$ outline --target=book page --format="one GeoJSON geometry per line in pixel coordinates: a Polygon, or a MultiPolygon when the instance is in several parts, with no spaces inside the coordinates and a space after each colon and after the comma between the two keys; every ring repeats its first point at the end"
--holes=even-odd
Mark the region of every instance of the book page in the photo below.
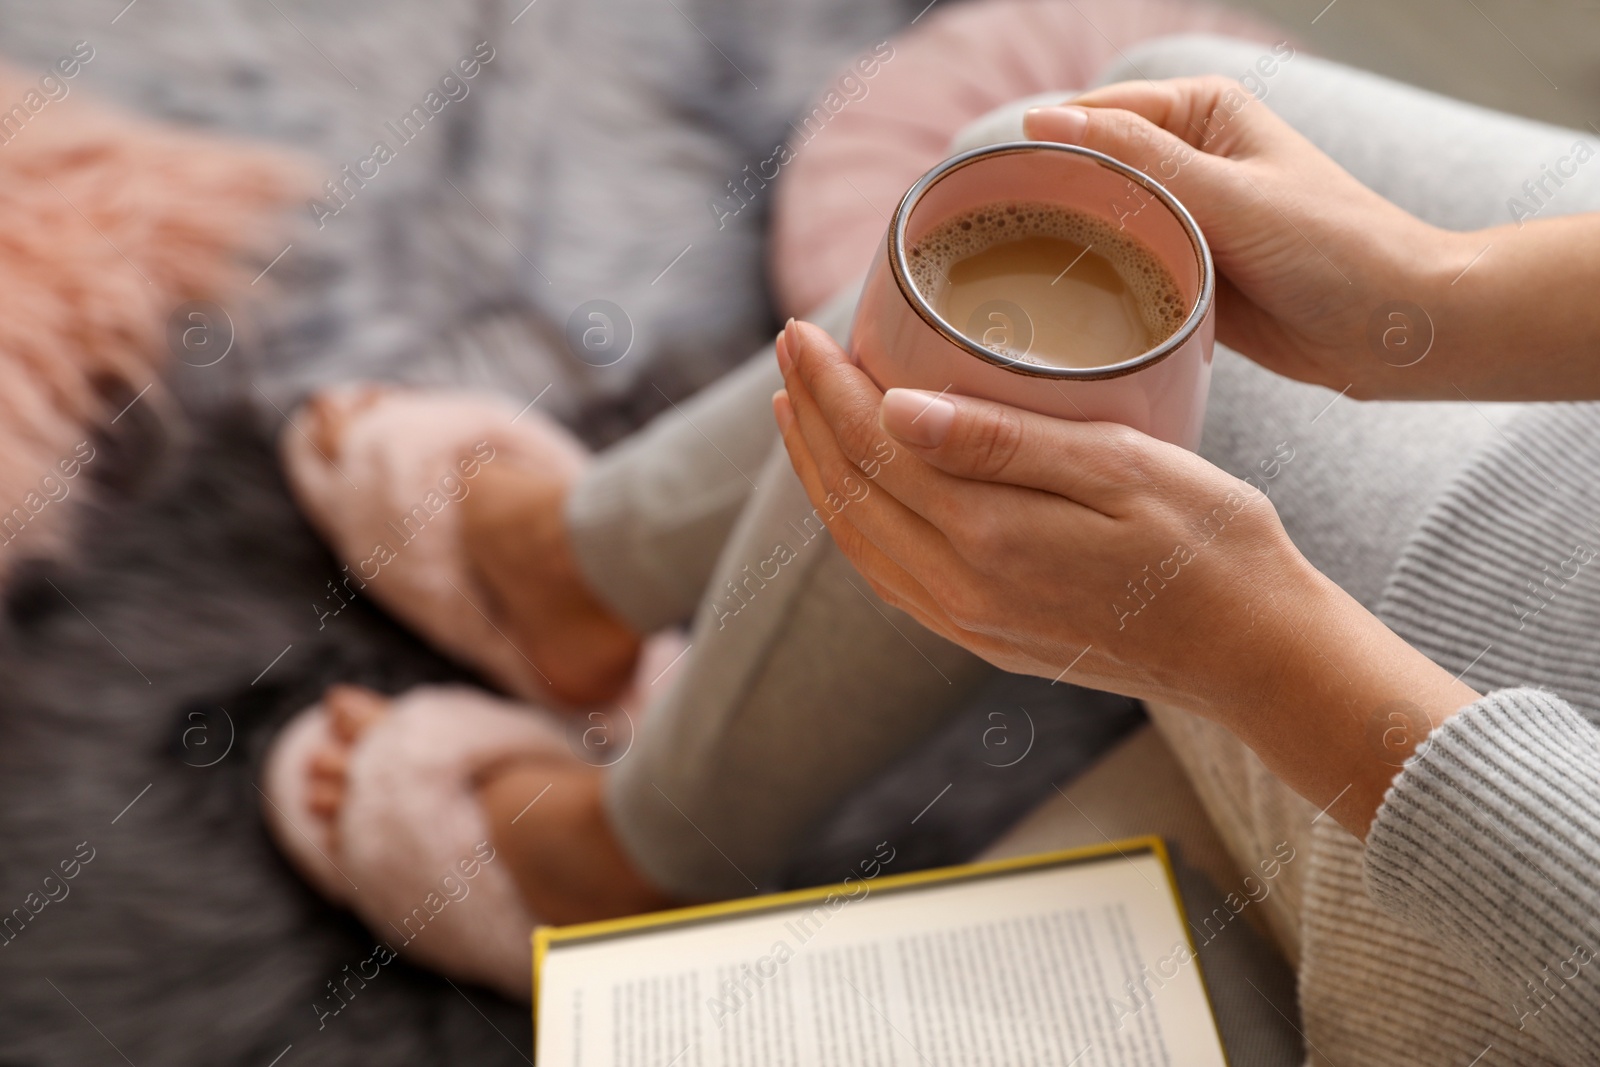
{"type": "Polygon", "coordinates": [[[1137,852],[1085,862],[879,891],[862,881],[847,895],[757,914],[738,915],[549,946],[540,978],[538,1067],[961,1067],[1013,1065],[1075,1067],[1225,1067],[1220,1042],[1163,865],[1153,852],[1137,852]]]}

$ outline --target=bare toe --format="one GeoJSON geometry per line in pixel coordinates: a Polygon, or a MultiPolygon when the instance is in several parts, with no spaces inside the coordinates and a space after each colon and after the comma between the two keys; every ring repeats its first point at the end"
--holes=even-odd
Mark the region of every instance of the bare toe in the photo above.
{"type": "Polygon", "coordinates": [[[366,687],[347,685],[337,685],[329,688],[324,696],[323,703],[329,714],[333,734],[347,744],[353,744],[373,725],[387,713],[390,703],[390,699],[366,687]]]}
{"type": "Polygon", "coordinates": [[[330,736],[325,744],[313,752],[307,764],[307,805],[312,814],[331,822],[335,821],[344,798],[349,757],[349,741],[336,730],[330,730],[330,736]]]}
{"type": "Polygon", "coordinates": [[[313,779],[334,783],[342,783],[346,776],[348,765],[348,748],[341,742],[338,746],[321,749],[314,753],[309,762],[309,774],[313,779]]]}
{"type": "Polygon", "coordinates": [[[332,462],[337,462],[346,428],[353,421],[391,391],[390,387],[375,384],[348,388],[326,390],[312,396],[305,405],[303,412],[306,434],[323,457],[332,462]]]}
{"type": "Polygon", "coordinates": [[[306,799],[307,806],[313,815],[325,820],[334,821],[342,805],[344,794],[343,782],[335,783],[322,779],[312,778],[308,784],[306,799]]]}
{"type": "Polygon", "coordinates": [[[312,815],[329,822],[329,840],[337,847],[339,814],[346,795],[350,749],[366,731],[387,713],[390,702],[388,697],[363,687],[350,685],[335,685],[324,693],[323,706],[329,718],[330,736],[328,743],[313,752],[307,764],[306,803],[312,815]]]}
{"type": "Polygon", "coordinates": [[[318,394],[311,397],[304,406],[301,416],[304,432],[315,448],[322,456],[332,462],[337,455],[342,426],[337,403],[327,394],[318,394]]]}

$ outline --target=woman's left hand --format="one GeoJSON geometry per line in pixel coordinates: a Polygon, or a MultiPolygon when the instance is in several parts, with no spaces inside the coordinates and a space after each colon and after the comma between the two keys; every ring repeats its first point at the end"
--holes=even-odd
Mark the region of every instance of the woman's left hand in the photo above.
{"type": "Polygon", "coordinates": [[[1237,734],[1282,780],[1358,835],[1364,835],[1398,767],[1432,728],[1478,695],[1406,643],[1307,562],[1293,547],[1265,495],[1191,453],[1116,424],[1068,422],[966,397],[877,388],[823,330],[791,321],[777,347],[787,387],[773,401],[791,462],[838,545],[885,600],[907,611],[927,627],[1003,668],[1166,703],[1217,721],[1237,734]]]}
{"type": "Polygon", "coordinates": [[[965,397],[893,389],[885,396],[823,331],[807,324],[790,324],[778,345],[787,387],[774,400],[788,453],[813,502],[830,521],[835,541],[884,599],[1002,668],[1185,705],[1193,710],[1258,703],[1272,690],[1283,641],[1291,637],[1295,619],[1325,583],[1291,545],[1266,495],[1189,452],[1116,424],[1067,422],[965,397]]]}

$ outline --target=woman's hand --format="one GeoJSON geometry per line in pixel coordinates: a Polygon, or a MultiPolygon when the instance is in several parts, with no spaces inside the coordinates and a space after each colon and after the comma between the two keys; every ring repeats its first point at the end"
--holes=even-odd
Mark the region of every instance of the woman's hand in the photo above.
{"type": "Polygon", "coordinates": [[[1082,145],[1136,166],[1166,186],[1187,206],[1208,238],[1219,272],[1218,339],[1278,373],[1363,397],[1440,396],[1449,390],[1431,374],[1438,365],[1411,365],[1432,341],[1432,326],[1412,309],[1395,307],[1392,319],[1380,309],[1401,303],[1439,308],[1438,296],[1478,250],[1458,235],[1429,226],[1366,188],[1238,84],[1220,76],[1114,84],[1074,99],[1072,106],[1034,109],[1024,120],[1029,137],[1082,145]]]}
{"type": "Polygon", "coordinates": [[[1225,724],[1298,789],[1362,834],[1399,762],[1367,736],[1373,718],[1398,701],[1415,708],[1417,725],[1441,721],[1477,695],[1421,656],[1305,562],[1288,540],[1266,496],[1194,455],[1119,425],[1060,421],[977,399],[896,389],[884,395],[825,333],[814,326],[790,323],[777,345],[787,387],[773,401],[790,459],[836,542],[881,596],[941,635],[1006,669],[1169,703],[1225,724]]]}
{"type": "Polygon", "coordinates": [[[1283,638],[1269,604],[1303,599],[1319,578],[1293,548],[1265,495],[1187,451],[1116,424],[1067,422],[980,400],[897,389],[884,396],[821,330],[795,323],[779,342],[790,388],[776,410],[796,469],[815,503],[837,493],[840,522],[832,523],[833,537],[884,599],[1002,668],[1189,706],[1259,702],[1283,638]],[[876,466],[887,426],[909,448],[876,466]]]}

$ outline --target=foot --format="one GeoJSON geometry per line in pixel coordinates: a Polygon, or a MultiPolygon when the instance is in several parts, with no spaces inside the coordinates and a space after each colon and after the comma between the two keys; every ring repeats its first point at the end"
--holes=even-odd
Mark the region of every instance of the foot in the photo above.
{"type": "Polygon", "coordinates": [[[472,494],[464,501],[462,542],[468,564],[481,586],[492,598],[492,610],[508,634],[545,675],[556,697],[577,707],[614,700],[630,682],[641,650],[641,637],[599,600],[581,575],[565,521],[565,508],[572,480],[549,476],[514,462],[485,467],[472,494]]]}
{"type": "MultiPolygon", "coordinates": [[[[531,410],[519,416],[522,425],[494,430],[516,446],[498,448],[493,462],[477,464],[457,503],[449,505],[459,515],[453,544],[441,546],[458,557],[463,584],[477,587],[471,596],[438,580],[439,562],[425,564],[435,572],[408,579],[396,570],[424,565],[416,554],[429,548],[398,547],[399,563],[349,562],[364,577],[377,577],[368,590],[405,618],[442,646],[464,656],[470,648],[492,647],[511,662],[493,676],[526,674],[533,687],[513,686],[514,692],[542,703],[580,707],[614,700],[627,686],[640,653],[642,637],[600,601],[579,570],[564,521],[566,500],[581,469],[581,448],[561,428],[531,410]],[[439,607],[484,614],[492,627],[481,641],[455,641],[463,633],[428,632],[427,621],[449,618],[439,607]],[[423,602],[430,594],[445,598],[437,606],[423,602]]],[[[356,481],[378,494],[395,464],[419,462],[403,447],[389,443],[410,424],[378,412],[391,426],[375,423],[355,446],[352,426],[398,389],[376,385],[324,391],[310,399],[297,422],[316,455],[289,461],[292,482],[298,465],[332,467],[322,480],[332,487],[333,502],[318,509],[324,533],[344,557],[371,554],[373,538],[392,538],[395,525],[374,520],[405,512],[411,498],[352,509],[342,505],[356,481]]],[[[435,408],[460,422],[462,403],[483,403],[448,395],[434,403],[426,393],[397,398],[415,408],[414,416],[428,420],[435,408]]],[[[500,418],[490,403],[482,418],[500,418]]],[[[470,613],[464,622],[484,625],[470,613]]]]}
{"type": "MultiPolygon", "coordinates": [[[[639,875],[616,839],[603,805],[603,770],[577,762],[530,760],[500,764],[481,775],[474,789],[490,829],[490,842],[506,863],[529,911],[543,922],[558,924],[590,921],[661,909],[674,903],[639,875]]],[[[308,806],[315,817],[324,821],[335,858],[340,848],[337,829],[351,754],[364,734],[387,715],[391,700],[372,690],[340,684],[329,689],[322,700],[331,724],[329,744],[313,754],[308,764],[308,806]]]]}
{"type": "Polygon", "coordinates": [[[669,908],[678,903],[648,883],[624,852],[612,828],[603,803],[604,771],[586,765],[562,766],[521,764],[499,768],[481,781],[476,792],[489,823],[491,844],[508,859],[510,870],[530,910],[546,923],[563,924],[598,920],[669,908]]]}

